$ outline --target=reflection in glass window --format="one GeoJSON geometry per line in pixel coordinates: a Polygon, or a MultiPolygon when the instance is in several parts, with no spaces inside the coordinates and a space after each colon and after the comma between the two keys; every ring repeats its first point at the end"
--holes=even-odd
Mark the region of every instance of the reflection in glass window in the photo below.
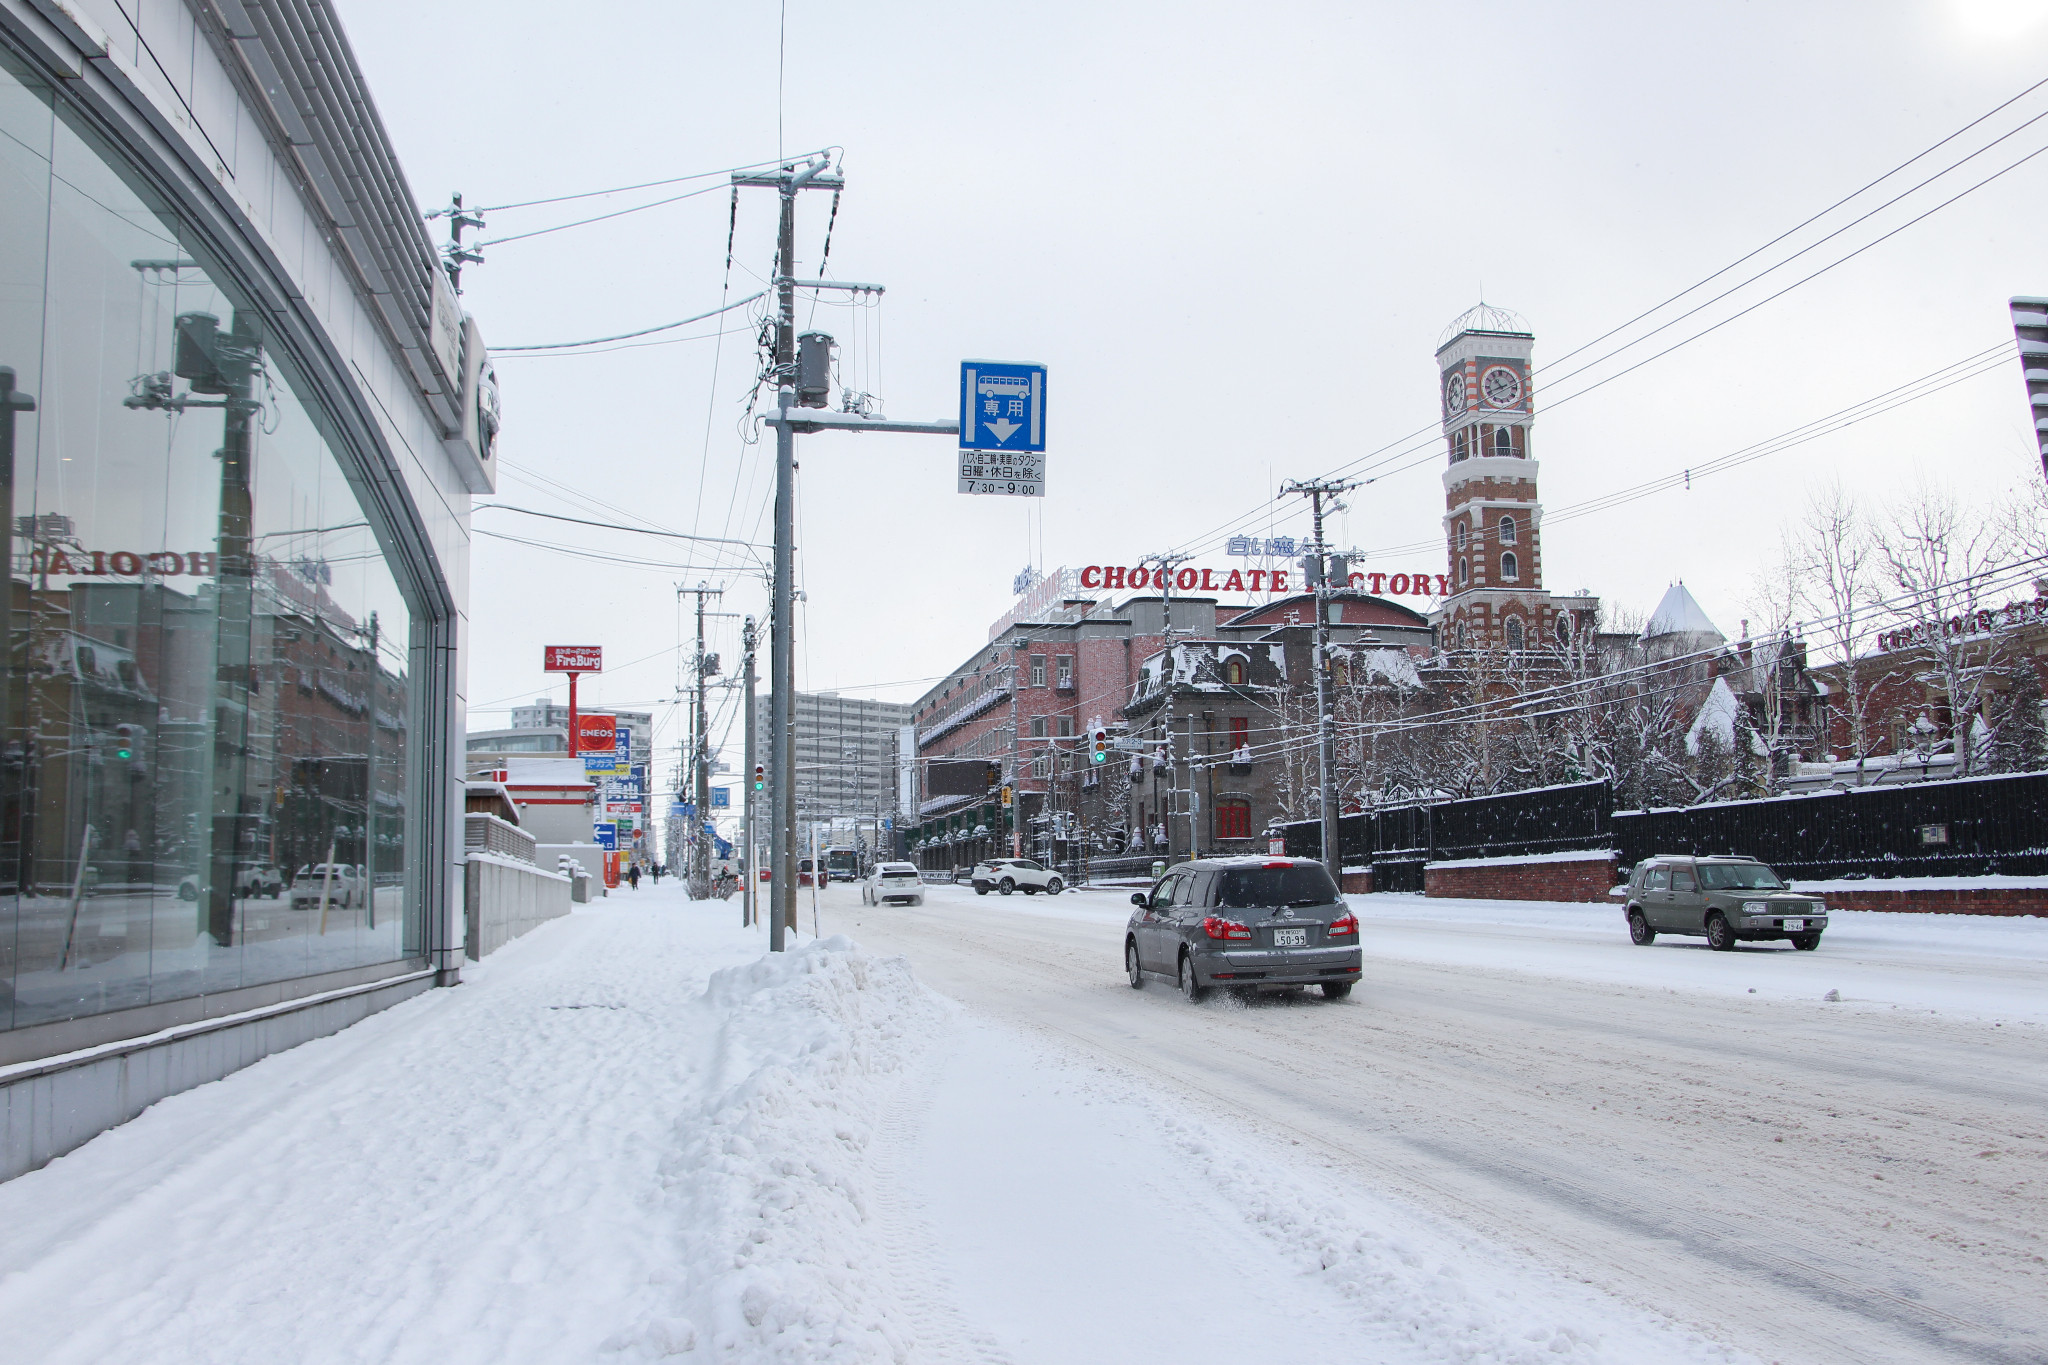
{"type": "Polygon", "coordinates": [[[223,277],[170,210],[148,197],[123,161],[76,130],[43,87],[0,64],[0,360],[36,408],[17,415],[13,481],[0,481],[0,522],[10,534],[7,633],[0,673],[0,1028],[10,1028],[400,959],[420,952],[419,916],[404,883],[411,763],[411,613],[304,384],[273,346],[265,317],[223,277]]]}

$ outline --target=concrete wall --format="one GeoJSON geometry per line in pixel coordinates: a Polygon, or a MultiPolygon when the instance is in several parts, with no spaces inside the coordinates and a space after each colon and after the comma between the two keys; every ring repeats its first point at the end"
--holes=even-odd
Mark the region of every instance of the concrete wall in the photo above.
{"type": "Polygon", "coordinates": [[[31,1171],[80,1146],[100,1132],[131,1119],[160,1099],[229,1075],[271,1053],[339,1031],[378,1011],[431,987],[433,971],[414,970],[386,980],[352,986],[239,1014],[181,1025],[144,1038],[106,1044],[57,1057],[0,1068],[0,1181],[31,1171]]]}
{"type": "Polygon", "coordinates": [[[470,854],[465,865],[465,898],[468,956],[477,961],[547,921],[571,913],[571,879],[526,863],[487,854],[470,854]]]}
{"type": "Polygon", "coordinates": [[[1589,851],[1582,853],[1542,856],[1525,860],[1509,858],[1432,863],[1424,867],[1425,894],[1430,897],[1608,903],[1615,880],[1616,855],[1610,851],[1589,851]]]}

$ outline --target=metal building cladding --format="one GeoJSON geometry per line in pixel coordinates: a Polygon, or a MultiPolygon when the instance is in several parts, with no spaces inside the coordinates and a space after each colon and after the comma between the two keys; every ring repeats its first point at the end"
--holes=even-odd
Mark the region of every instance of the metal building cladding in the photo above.
{"type": "Polygon", "coordinates": [[[0,665],[0,1178],[31,1169],[162,1098],[456,977],[462,956],[463,664],[470,495],[491,489],[497,399],[480,333],[461,311],[327,0],[222,0],[218,3],[0,0],[0,456],[0,516],[10,535],[7,629],[0,665]],[[293,876],[339,867],[359,893],[316,914],[294,905],[293,876]]]}

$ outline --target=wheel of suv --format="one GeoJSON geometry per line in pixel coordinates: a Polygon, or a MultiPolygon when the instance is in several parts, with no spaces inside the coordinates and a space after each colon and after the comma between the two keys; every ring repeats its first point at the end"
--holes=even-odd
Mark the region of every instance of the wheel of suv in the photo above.
{"type": "Polygon", "coordinates": [[[1127,939],[1125,956],[1128,982],[1132,989],[1142,989],[1144,982],[1135,941],[1127,939]]]}
{"type": "Polygon", "coordinates": [[[1006,876],[999,882],[998,889],[1001,895],[1007,896],[1013,893],[1015,889],[1015,884],[1014,879],[1006,876]]]}
{"type": "Polygon", "coordinates": [[[1180,956],[1177,983],[1183,998],[1190,1003],[1197,1003],[1207,995],[1207,989],[1199,985],[1190,954],[1184,951],[1180,956]]]}
{"type": "Polygon", "coordinates": [[[1053,896],[1060,894],[1063,888],[1063,884],[1059,878],[1055,877],[1050,879],[1044,888],[1046,894],[1053,896]]]}
{"type": "Polygon", "coordinates": [[[1352,992],[1353,982],[1326,982],[1321,984],[1320,989],[1325,999],[1332,1000],[1340,1000],[1346,998],[1352,992]]]}
{"type": "Polygon", "coordinates": [[[1822,934],[1818,931],[1809,931],[1788,936],[1792,944],[1796,950],[1805,951],[1811,951],[1818,948],[1822,934]]]}
{"type": "Polygon", "coordinates": [[[1628,920],[1629,931],[1632,942],[1640,946],[1647,946],[1653,944],[1658,934],[1648,923],[1646,917],[1641,910],[1634,910],[1629,913],[1628,920]]]}
{"type": "Polygon", "coordinates": [[[1731,928],[1724,916],[1718,912],[1713,912],[1708,916],[1705,927],[1709,947],[1716,951],[1731,951],[1736,945],[1736,940],[1731,928]]]}
{"type": "Polygon", "coordinates": [[[984,896],[988,894],[990,889],[986,883],[977,882],[973,884],[976,895],[984,896]]]}

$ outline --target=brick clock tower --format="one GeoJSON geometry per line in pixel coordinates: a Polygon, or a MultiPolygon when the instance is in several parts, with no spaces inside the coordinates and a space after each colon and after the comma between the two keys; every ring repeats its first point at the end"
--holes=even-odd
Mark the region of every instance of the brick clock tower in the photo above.
{"type": "Polygon", "coordinates": [[[1436,353],[1449,464],[1443,475],[1447,507],[1445,526],[1452,591],[1434,616],[1440,645],[1455,652],[1548,648],[1557,637],[1560,610],[1577,615],[1578,602],[1558,603],[1543,591],[1537,461],[1532,456],[1533,397],[1530,377],[1533,335],[1517,315],[1482,303],[1453,321],[1436,353]]]}

